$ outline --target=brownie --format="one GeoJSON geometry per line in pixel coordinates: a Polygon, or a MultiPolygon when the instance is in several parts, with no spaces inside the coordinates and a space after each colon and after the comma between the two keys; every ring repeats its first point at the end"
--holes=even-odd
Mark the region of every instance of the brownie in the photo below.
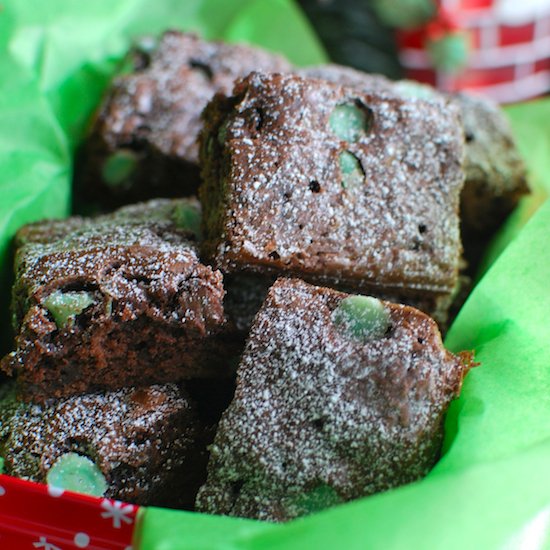
{"type": "Polygon", "coordinates": [[[196,504],[198,511],[274,521],[284,521],[334,505],[414,481],[425,475],[438,459],[442,442],[444,414],[451,400],[459,394],[463,378],[471,364],[471,354],[454,355],[444,349],[437,326],[431,318],[413,308],[381,301],[376,298],[346,294],[326,288],[316,287],[295,279],[278,279],[254,322],[238,371],[235,397],[221,419],[210,453],[207,482],[199,491],[196,504]]]}
{"type": "Polygon", "coordinates": [[[203,255],[225,273],[259,273],[265,275],[294,275],[316,283],[345,286],[361,293],[395,293],[420,300],[449,295],[456,285],[461,251],[458,211],[459,196],[463,183],[462,161],[464,140],[455,109],[446,101],[406,101],[396,95],[360,92],[355,89],[293,75],[253,73],[237,84],[231,97],[217,95],[204,112],[205,130],[200,141],[203,181],[199,192],[203,209],[203,255]]]}
{"type": "Polygon", "coordinates": [[[199,421],[196,405],[186,391],[172,384],[139,388],[126,388],[110,392],[74,396],[41,404],[26,403],[16,400],[12,392],[6,394],[0,404],[0,455],[4,460],[5,473],[21,478],[141,505],[149,505],[192,508],[197,490],[206,476],[206,445],[208,441],[208,428],[199,421]]]}
{"type": "Polygon", "coordinates": [[[231,375],[230,357],[241,352],[231,333],[227,333],[223,305],[224,292],[221,273],[201,263],[197,255],[195,230],[200,216],[196,200],[154,200],[144,205],[127,207],[116,213],[92,219],[72,218],[66,221],[45,221],[23,228],[16,239],[19,245],[16,255],[16,280],[13,291],[13,317],[16,334],[16,350],[2,359],[2,370],[18,376],[19,393],[22,398],[36,400],[118,388],[124,386],[142,386],[198,377],[226,377],[231,375]]]}
{"type": "Polygon", "coordinates": [[[407,98],[439,101],[447,96],[459,110],[465,137],[465,184],[461,196],[461,227],[466,258],[471,265],[470,272],[478,263],[481,255],[490,238],[517,204],[520,198],[529,192],[526,180],[526,168],[515,143],[510,126],[502,110],[490,99],[467,93],[444,94],[427,85],[408,80],[392,81],[380,75],[368,74],[343,66],[328,64],[300,69],[299,74],[351,86],[364,91],[375,90],[381,93],[396,93],[407,98]]]}
{"type": "Polygon", "coordinates": [[[466,183],[461,199],[462,232],[465,251],[469,262],[475,267],[483,255],[483,251],[491,238],[522,197],[529,192],[526,176],[526,168],[515,143],[509,123],[501,109],[494,103],[484,98],[464,93],[453,94],[453,101],[460,107],[466,142],[466,158],[465,163],[466,183]]]}
{"type": "Polygon", "coordinates": [[[253,70],[285,71],[290,69],[289,63],[281,57],[254,47],[205,41],[193,34],[170,31],[163,34],[154,51],[133,57],[138,60],[130,74],[124,74],[116,78],[100,107],[77,165],[75,181],[75,199],[85,206],[94,201],[106,208],[157,197],[177,197],[195,193],[199,183],[197,136],[202,126],[200,118],[201,111],[216,92],[230,92],[236,77],[243,77],[253,70]]]}
{"type": "Polygon", "coordinates": [[[503,113],[498,106],[487,99],[463,93],[453,95],[454,102],[460,107],[462,120],[464,126],[467,152],[465,166],[467,184],[464,190],[461,207],[464,223],[467,228],[485,233],[492,233],[516,205],[520,197],[529,192],[526,181],[526,169],[513,138],[510,126],[503,113]]]}

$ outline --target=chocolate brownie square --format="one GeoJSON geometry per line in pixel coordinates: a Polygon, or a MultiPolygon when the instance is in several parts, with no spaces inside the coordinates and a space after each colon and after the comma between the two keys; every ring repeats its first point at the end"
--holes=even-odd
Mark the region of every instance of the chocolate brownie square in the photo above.
{"type": "Polygon", "coordinates": [[[466,175],[466,183],[462,198],[461,210],[465,227],[469,230],[476,230],[480,233],[493,233],[517,204],[520,198],[529,191],[526,180],[526,169],[515,143],[509,123],[498,106],[487,99],[464,93],[453,94],[453,100],[460,108],[462,121],[465,129],[466,149],[465,169],[466,175]]]}
{"type": "Polygon", "coordinates": [[[245,76],[253,70],[285,71],[290,69],[289,63],[281,57],[254,47],[205,41],[193,34],[169,31],[164,33],[154,51],[138,56],[139,62],[133,71],[115,79],[99,110],[77,165],[75,198],[83,205],[94,201],[108,208],[157,197],[177,197],[196,193],[199,182],[197,137],[202,126],[200,113],[216,92],[230,93],[236,78],[245,76]]]}
{"type": "Polygon", "coordinates": [[[201,142],[203,184],[199,190],[203,209],[203,255],[225,273],[247,272],[294,275],[323,284],[346,286],[360,292],[395,293],[413,297],[449,295],[456,285],[461,252],[458,209],[464,175],[462,169],[464,139],[456,110],[447,100],[410,102],[391,94],[368,93],[322,81],[290,75],[254,73],[237,84],[231,97],[217,95],[204,112],[205,129],[201,142]]]}
{"type": "Polygon", "coordinates": [[[141,386],[198,377],[225,377],[232,373],[228,363],[233,353],[238,354],[240,349],[225,330],[223,275],[198,261],[194,229],[200,216],[196,200],[154,200],[147,204],[129,207],[117,213],[92,219],[76,218],[34,224],[20,231],[17,240],[20,245],[16,254],[16,280],[13,291],[14,326],[16,333],[16,350],[2,360],[2,369],[9,373],[17,374],[20,393],[23,397],[34,400],[118,388],[126,385],[141,386]]]}
{"type": "Polygon", "coordinates": [[[192,508],[197,490],[206,477],[206,446],[213,434],[211,426],[203,425],[197,413],[197,406],[185,390],[172,384],[139,388],[126,388],[109,392],[74,396],[41,404],[26,403],[15,399],[14,393],[5,387],[1,389],[5,396],[0,402],[0,455],[4,461],[4,473],[22,478],[52,485],[58,489],[69,489],[141,505],[172,506],[192,508]]]}
{"type": "Polygon", "coordinates": [[[417,480],[428,472],[438,458],[442,440],[444,415],[450,401],[459,394],[463,378],[471,364],[471,354],[454,355],[444,349],[437,326],[428,316],[410,307],[383,302],[375,298],[348,294],[307,284],[299,280],[279,279],[272,288],[255,321],[237,373],[237,387],[233,401],[222,417],[210,453],[207,483],[198,491],[197,506],[198,511],[275,521],[284,521],[337,504],[417,480]]]}

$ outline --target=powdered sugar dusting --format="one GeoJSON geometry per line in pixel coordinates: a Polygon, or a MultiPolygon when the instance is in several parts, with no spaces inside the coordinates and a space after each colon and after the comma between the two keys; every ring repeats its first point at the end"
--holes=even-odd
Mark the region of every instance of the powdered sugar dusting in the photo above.
{"type": "Polygon", "coordinates": [[[495,230],[517,203],[520,197],[528,191],[525,166],[515,144],[509,123],[499,106],[486,98],[466,93],[445,94],[428,85],[409,80],[391,81],[381,75],[363,73],[348,67],[330,64],[303,68],[298,71],[300,75],[329,81],[368,92],[374,90],[380,93],[397,94],[412,103],[427,100],[439,103],[449,100],[459,110],[461,123],[464,129],[465,145],[465,184],[461,199],[461,219],[463,231],[472,242],[466,242],[466,255],[469,260],[469,248],[479,246],[479,238],[495,230]]]}
{"type": "Polygon", "coordinates": [[[461,166],[463,154],[463,137],[455,109],[445,101],[407,101],[389,93],[366,93],[325,82],[288,75],[254,73],[235,87],[233,99],[216,99],[204,115],[216,118],[203,138],[204,185],[201,189],[207,232],[204,249],[218,267],[229,272],[243,270],[295,274],[315,281],[418,292],[450,292],[456,283],[460,253],[458,203],[463,181],[461,166]],[[348,103],[372,111],[372,128],[353,144],[338,139],[330,129],[329,118],[335,107],[348,103]],[[343,187],[338,156],[345,150],[357,158],[364,173],[364,185],[343,187]],[[221,153],[208,147],[223,125],[225,130],[221,153]]]}
{"type": "Polygon", "coordinates": [[[104,137],[111,146],[119,146],[131,141],[136,134],[152,148],[166,155],[174,155],[194,163],[198,163],[197,137],[202,125],[200,113],[216,92],[229,93],[236,78],[245,76],[252,70],[263,70],[284,71],[290,69],[290,65],[282,58],[259,49],[240,45],[203,41],[196,35],[170,31],[164,34],[147,67],[133,74],[121,77],[115,81],[113,93],[103,108],[103,113],[100,119],[104,137]]]}
{"type": "Polygon", "coordinates": [[[170,484],[189,457],[197,440],[197,422],[194,411],[186,394],[172,384],[139,389],[129,388],[103,394],[92,394],[53,401],[43,405],[18,403],[14,401],[10,408],[4,400],[0,417],[0,433],[4,439],[2,452],[8,474],[45,483],[47,472],[62,454],[74,451],[93,460],[106,478],[108,484],[107,497],[142,503],[154,502],[159,493],[170,491],[170,484]]]}
{"type": "Polygon", "coordinates": [[[235,398],[223,417],[212,449],[208,480],[199,493],[197,504],[202,511],[280,521],[307,513],[302,504],[304,496],[321,486],[331,487],[342,502],[418,479],[428,471],[436,460],[441,440],[443,415],[451,399],[457,395],[465,370],[459,359],[444,350],[436,325],[430,318],[411,308],[385,303],[391,315],[392,329],[387,336],[359,341],[331,322],[331,314],[347,294],[308,285],[300,281],[280,279],[272,288],[254,324],[239,370],[235,398]]]}
{"type": "Polygon", "coordinates": [[[195,208],[195,202],[183,199],[177,201],[159,200],[126,208],[113,214],[91,219],[73,218],[66,221],[43,222],[24,229],[18,239],[21,244],[16,256],[16,282],[14,288],[14,324],[17,331],[17,351],[3,359],[4,370],[19,372],[19,384],[36,399],[115,387],[181,380],[191,373],[222,372],[223,356],[218,357],[215,345],[207,345],[206,337],[218,334],[224,325],[222,274],[199,262],[193,231],[178,224],[177,208],[195,208]],[[55,292],[61,301],[64,293],[85,292],[90,304],[73,317],[70,326],[58,327],[48,309],[48,298],[55,292]]]}

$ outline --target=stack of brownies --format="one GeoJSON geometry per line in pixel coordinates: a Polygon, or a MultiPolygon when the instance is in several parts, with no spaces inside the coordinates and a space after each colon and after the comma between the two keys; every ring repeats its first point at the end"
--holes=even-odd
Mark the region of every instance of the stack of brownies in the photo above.
{"type": "Polygon", "coordinates": [[[8,474],[140,504],[170,506],[281,522],[330,506],[416,480],[427,473],[440,455],[444,414],[472,363],[471,353],[453,355],[443,348],[440,332],[460,291],[463,251],[460,228],[475,243],[488,238],[526,190],[524,169],[499,111],[477,98],[448,96],[409,82],[396,83],[338,66],[297,69],[278,56],[246,46],[206,42],[192,35],[169,31],[154,48],[133,49],[101,105],[78,159],[75,180],[75,205],[80,211],[121,209],[100,215],[40,222],[21,228],[17,235],[13,305],[16,349],[2,360],[2,369],[16,379],[0,388],[0,453],[8,474]]]}

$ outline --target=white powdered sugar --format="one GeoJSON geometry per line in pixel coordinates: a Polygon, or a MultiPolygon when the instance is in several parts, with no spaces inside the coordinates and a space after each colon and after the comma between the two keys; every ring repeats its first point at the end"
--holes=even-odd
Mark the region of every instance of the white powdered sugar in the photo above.
{"type": "Polygon", "coordinates": [[[420,293],[449,293],[455,285],[461,248],[459,234],[458,203],[463,181],[463,137],[455,108],[444,100],[408,101],[386,92],[364,93],[325,82],[288,75],[254,73],[235,87],[236,104],[221,123],[225,129],[222,154],[216,158],[204,157],[206,180],[203,191],[207,232],[206,253],[214,256],[215,265],[226,271],[251,271],[293,274],[317,281],[420,293]],[[330,126],[331,113],[340,105],[354,105],[368,115],[368,124],[361,136],[352,142],[339,139],[330,126]],[[347,155],[357,163],[361,185],[347,185],[341,155],[347,155]]]}
{"type": "Polygon", "coordinates": [[[198,507],[204,511],[280,521],[307,513],[307,496],[321,487],[331,487],[330,497],[345,501],[418,479],[430,469],[437,457],[441,440],[443,415],[451,399],[457,396],[465,370],[461,360],[444,350],[436,325],[430,318],[411,308],[384,303],[391,316],[392,330],[383,337],[358,339],[331,321],[332,313],[347,295],[294,280],[280,279],[272,288],[256,319],[239,369],[235,399],[223,416],[211,453],[208,481],[199,494],[198,507]]]}

